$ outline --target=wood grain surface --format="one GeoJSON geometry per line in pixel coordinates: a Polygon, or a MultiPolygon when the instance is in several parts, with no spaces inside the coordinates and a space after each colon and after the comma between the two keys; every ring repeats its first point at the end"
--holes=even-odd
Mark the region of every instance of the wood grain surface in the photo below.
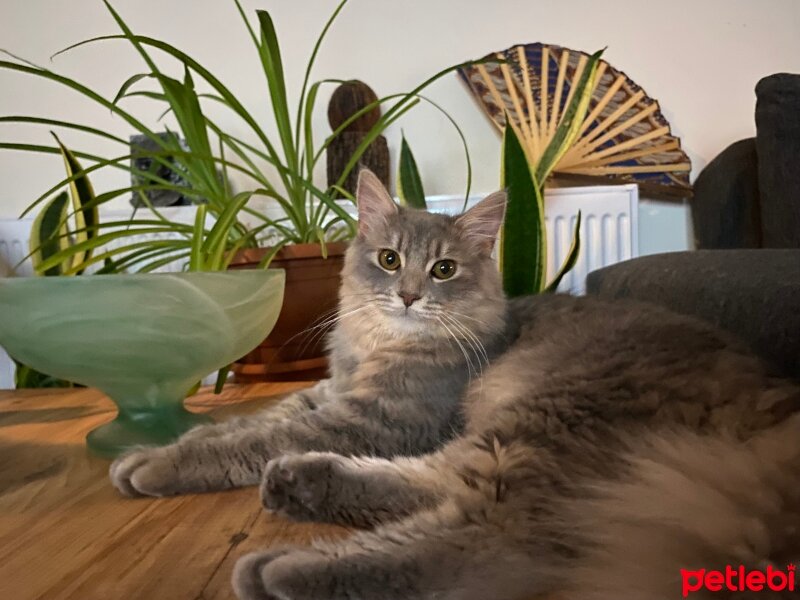
{"type": "MultiPolygon", "coordinates": [[[[159,499],[126,499],[113,490],[107,476],[109,461],[89,454],[84,442],[85,433],[116,416],[113,404],[95,389],[0,391],[0,600],[137,600],[221,600],[234,598],[229,581],[235,560],[244,553],[274,545],[306,543],[313,537],[330,538],[346,534],[346,529],[330,526],[296,524],[277,518],[262,510],[256,488],[209,494],[159,499]]],[[[217,397],[206,390],[186,402],[191,410],[210,413],[219,418],[252,412],[278,400],[282,395],[308,384],[274,383],[229,387],[217,397]]]]}

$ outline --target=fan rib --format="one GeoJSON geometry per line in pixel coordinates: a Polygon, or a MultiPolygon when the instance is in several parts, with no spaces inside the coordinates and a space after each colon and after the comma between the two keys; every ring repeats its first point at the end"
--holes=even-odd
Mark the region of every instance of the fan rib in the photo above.
{"type": "Polygon", "coordinates": [[[610,167],[596,167],[592,168],[576,167],[562,170],[563,172],[571,174],[588,175],[612,175],[642,173],[664,173],[689,171],[691,168],[691,163],[675,163],[677,164],[657,165],[645,165],[610,167]]]}
{"type": "Polygon", "coordinates": [[[518,58],[520,63],[520,67],[523,77],[525,98],[528,109],[528,115],[529,125],[531,129],[534,149],[534,153],[538,158],[541,152],[540,135],[538,124],[538,110],[534,100],[530,78],[529,65],[524,46],[518,46],[518,58]]]}
{"type": "Polygon", "coordinates": [[[548,146],[550,139],[548,133],[548,116],[549,102],[548,98],[549,90],[549,48],[545,45],[542,49],[541,57],[542,67],[540,100],[541,104],[541,118],[540,127],[542,146],[544,149],[548,146]]]}
{"type": "Polygon", "coordinates": [[[522,138],[528,148],[531,158],[538,159],[532,143],[532,134],[528,123],[528,119],[524,119],[524,115],[517,92],[517,87],[511,76],[510,70],[507,63],[500,63],[499,65],[507,86],[509,96],[511,99],[516,115],[516,120],[521,128],[522,138]]]}
{"type": "Polygon", "coordinates": [[[664,127],[654,129],[647,133],[597,152],[592,155],[584,156],[584,159],[596,160],[607,156],[616,154],[623,150],[634,147],[642,143],[669,133],[669,126],[662,126],[664,127]]]}
{"type": "Polygon", "coordinates": [[[601,159],[584,162],[574,165],[583,168],[603,166],[644,156],[652,155],[666,152],[680,148],[680,143],[675,139],[663,144],[648,146],[647,147],[609,156],[601,159]]]}
{"type": "MultiPolygon", "coordinates": [[[[499,109],[503,110],[503,120],[507,120],[507,109],[506,104],[487,72],[484,64],[476,64],[476,69],[483,79],[486,87],[494,99],[499,109]]],[[[494,119],[491,114],[489,115],[502,132],[503,125],[494,119]]]]}
{"type": "Polygon", "coordinates": [[[653,113],[658,109],[658,105],[654,103],[637,113],[619,125],[613,128],[600,137],[595,140],[591,143],[585,146],[580,153],[583,158],[589,154],[604,143],[630,128],[643,120],[653,113]]]}
{"type": "MultiPolygon", "coordinates": [[[[583,135],[591,124],[599,117],[602,112],[613,99],[626,80],[623,75],[619,75],[600,100],[592,111],[586,118],[579,132],[579,137],[583,135]]],[[[603,74],[599,74],[597,77],[598,87],[603,74]]],[[[601,67],[605,69],[606,63],[601,63],[601,67]]]]}
{"type": "Polygon", "coordinates": [[[582,151],[583,147],[590,143],[604,132],[608,127],[614,123],[644,97],[644,91],[640,91],[634,94],[625,102],[616,109],[612,114],[605,118],[590,132],[576,143],[571,150],[577,154],[582,155],[582,151]]]}
{"type": "Polygon", "coordinates": [[[562,52],[559,63],[559,67],[554,95],[550,121],[548,131],[548,137],[552,139],[555,134],[557,124],[561,118],[561,101],[563,93],[563,89],[569,57],[569,51],[565,49],[562,52]]]}
{"type": "MultiPolygon", "coordinates": [[[[583,74],[585,67],[588,62],[588,56],[581,54],[578,61],[572,81],[579,81],[583,74]]],[[[595,75],[595,89],[605,70],[605,63],[600,62],[598,65],[595,75]]],[[[565,104],[564,102],[565,109],[564,114],[566,114],[566,107],[569,107],[572,101],[575,91],[576,86],[571,83],[565,104]]],[[[563,119],[563,114],[559,120],[560,123],[563,119]]]]}

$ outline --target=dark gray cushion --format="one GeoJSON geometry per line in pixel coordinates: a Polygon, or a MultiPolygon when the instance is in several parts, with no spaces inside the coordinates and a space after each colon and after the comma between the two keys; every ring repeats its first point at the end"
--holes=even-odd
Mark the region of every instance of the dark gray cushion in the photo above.
{"type": "Polygon", "coordinates": [[[763,78],[756,86],[757,101],[756,112],[758,166],[763,248],[800,248],[800,112],[800,75],[779,73],[763,78]]]}
{"type": "Polygon", "coordinates": [[[587,293],[606,298],[631,298],[658,304],[680,313],[698,316],[739,336],[781,373],[800,379],[800,250],[705,250],[664,254],[642,257],[607,267],[590,273],[587,280],[587,293]]]}
{"type": "Polygon", "coordinates": [[[731,248],[761,248],[761,223],[759,203],[758,161],[755,138],[749,138],[732,144],[711,161],[701,172],[694,183],[694,193],[691,205],[695,243],[698,248],[712,249],[731,248]]]}

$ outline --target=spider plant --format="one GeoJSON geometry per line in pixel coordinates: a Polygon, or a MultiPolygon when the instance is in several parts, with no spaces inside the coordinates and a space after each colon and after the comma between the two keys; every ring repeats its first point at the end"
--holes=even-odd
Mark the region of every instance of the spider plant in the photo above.
{"type": "MultiPolygon", "coordinates": [[[[82,232],[89,238],[60,250],[40,263],[38,269],[50,269],[78,253],[84,253],[118,239],[143,234],[178,233],[181,238],[166,244],[131,242],[81,260],[83,267],[109,259],[122,268],[134,269],[161,260],[189,260],[193,269],[225,269],[238,250],[268,243],[272,250],[264,257],[264,265],[286,244],[316,242],[324,247],[326,242],[350,238],[355,232],[353,219],[334,196],[371,142],[422,100],[430,103],[452,122],[461,137],[468,165],[467,196],[470,184],[469,158],[463,134],[443,109],[420,94],[427,86],[461,65],[441,70],[410,91],[386,96],[355,113],[321,143],[315,142],[312,120],[321,86],[342,82],[329,79],[311,83],[311,74],[323,40],[348,0],[339,2],[317,38],[307,63],[296,108],[290,112],[281,52],[273,20],[267,10],[256,11],[257,26],[247,16],[238,0],[231,0],[259,57],[277,139],[273,138],[221,79],[184,51],[166,41],[136,34],[109,1],[103,1],[121,33],[84,40],[57,53],[69,52],[83,46],[115,42],[127,43],[141,58],[146,69],[127,78],[111,100],[77,80],[36,65],[5,52],[11,59],[0,61],[0,68],[44,80],[78,93],[111,112],[155,144],[155,150],[140,150],[136,155],[151,158],[154,167],[176,165],[189,188],[180,188],[158,176],[154,169],[144,172],[129,164],[131,153],[127,140],[88,125],[71,121],[25,115],[0,116],[0,122],[28,123],[74,130],[123,144],[126,148],[117,156],[105,157],[75,150],[74,155],[93,164],[53,185],[30,204],[27,214],[64,186],[104,168],[122,169],[136,176],[137,184],[99,193],[90,204],[92,209],[123,195],[136,193],[148,207],[147,190],[177,190],[199,204],[196,228],[169,219],[150,205],[154,218],[131,218],[124,228],[106,223],[87,224],[82,232]],[[378,105],[385,105],[383,115],[367,133],[334,186],[322,188],[314,184],[313,173],[328,146],[349,124],[378,105]],[[129,98],[144,98],[163,105],[164,115],[172,114],[188,149],[181,146],[177,135],[161,135],[125,107],[129,98]],[[233,135],[203,109],[210,102],[222,104],[247,130],[246,137],[233,135]],[[261,197],[280,205],[282,216],[275,219],[253,208],[251,200],[261,197]],[[155,59],[163,55],[175,59],[183,71],[180,79],[164,73],[155,59]],[[234,172],[247,181],[247,189],[235,192],[230,182],[234,172]],[[206,217],[216,224],[205,228],[206,217]],[[196,80],[205,91],[197,91],[196,80]]],[[[0,148],[58,154],[58,147],[0,141],[0,148]]],[[[64,272],[75,272],[75,265],[64,272]]]]}

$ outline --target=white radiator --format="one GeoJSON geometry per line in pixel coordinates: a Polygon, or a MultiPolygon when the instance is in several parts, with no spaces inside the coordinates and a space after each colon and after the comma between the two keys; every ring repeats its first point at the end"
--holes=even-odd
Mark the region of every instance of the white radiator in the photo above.
{"type": "MultiPolygon", "coordinates": [[[[584,293],[586,275],[596,269],[638,256],[638,189],[635,184],[617,186],[598,186],[548,189],[545,196],[545,216],[548,239],[548,279],[553,276],[565,259],[571,244],[575,220],[579,210],[582,214],[582,221],[580,230],[581,246],[579,258],[573,270],[562,280],[559,291],[580,294],[584,293]]],[[[451,196],[429,197],[427,201],[430,210],[454,214],[460,213],[464,200],[451,196]]],[[[469,197],[468,207],[474,205],[482,196],[469,197]]]]}
{"type": "MultiPolygon", "coordinates": [[[[551,189],[545,197],[546,226],[548,233],[548,276],[551,277],[562,263],[570,246],[574,221],[579,209],[582,213],[581,238],[581,252],[576,266],[563,280],[559,290],[580,294],[584,292],[586,275],[592,270],[638,256],[638,191],[635,185],[551,189]]],[[[19,220],[0,220],[0,276],[27,276],[32,274],[31,261],[25,261],[12,273],[12,269],[29,253],[29,235],[33,218],[19,220]]],[[[455,196],[436,196],[428,199],[429,209],[435,212],[459,213],[464,201],[455,196]]],[[[0,348],[0,389],[13,388],[13,363],[0,348]]],[[[174,207],[161,210],[168,218],[187,223],[194,223],[194,207],[174,207]]],[[[101,212],[101,221],[122,220],[130,217],[130,212],[101,212]]],[[[179,263],[159,270],[177,271],[183,268],[179,263]]],[[[474,205],[482,196],[470,197],[469,206],[474,205]]],[[[139,210],[136,217],[147,218],[147,210],[139,210]]],[[[348,202],[344,207],[354,215],[354,207],[348,202]]],[[[123,243],[129,243],[136,239],[129,238],[123,243]]],[[[169,237],[151,235],[147,237],[169,237]]]]}

